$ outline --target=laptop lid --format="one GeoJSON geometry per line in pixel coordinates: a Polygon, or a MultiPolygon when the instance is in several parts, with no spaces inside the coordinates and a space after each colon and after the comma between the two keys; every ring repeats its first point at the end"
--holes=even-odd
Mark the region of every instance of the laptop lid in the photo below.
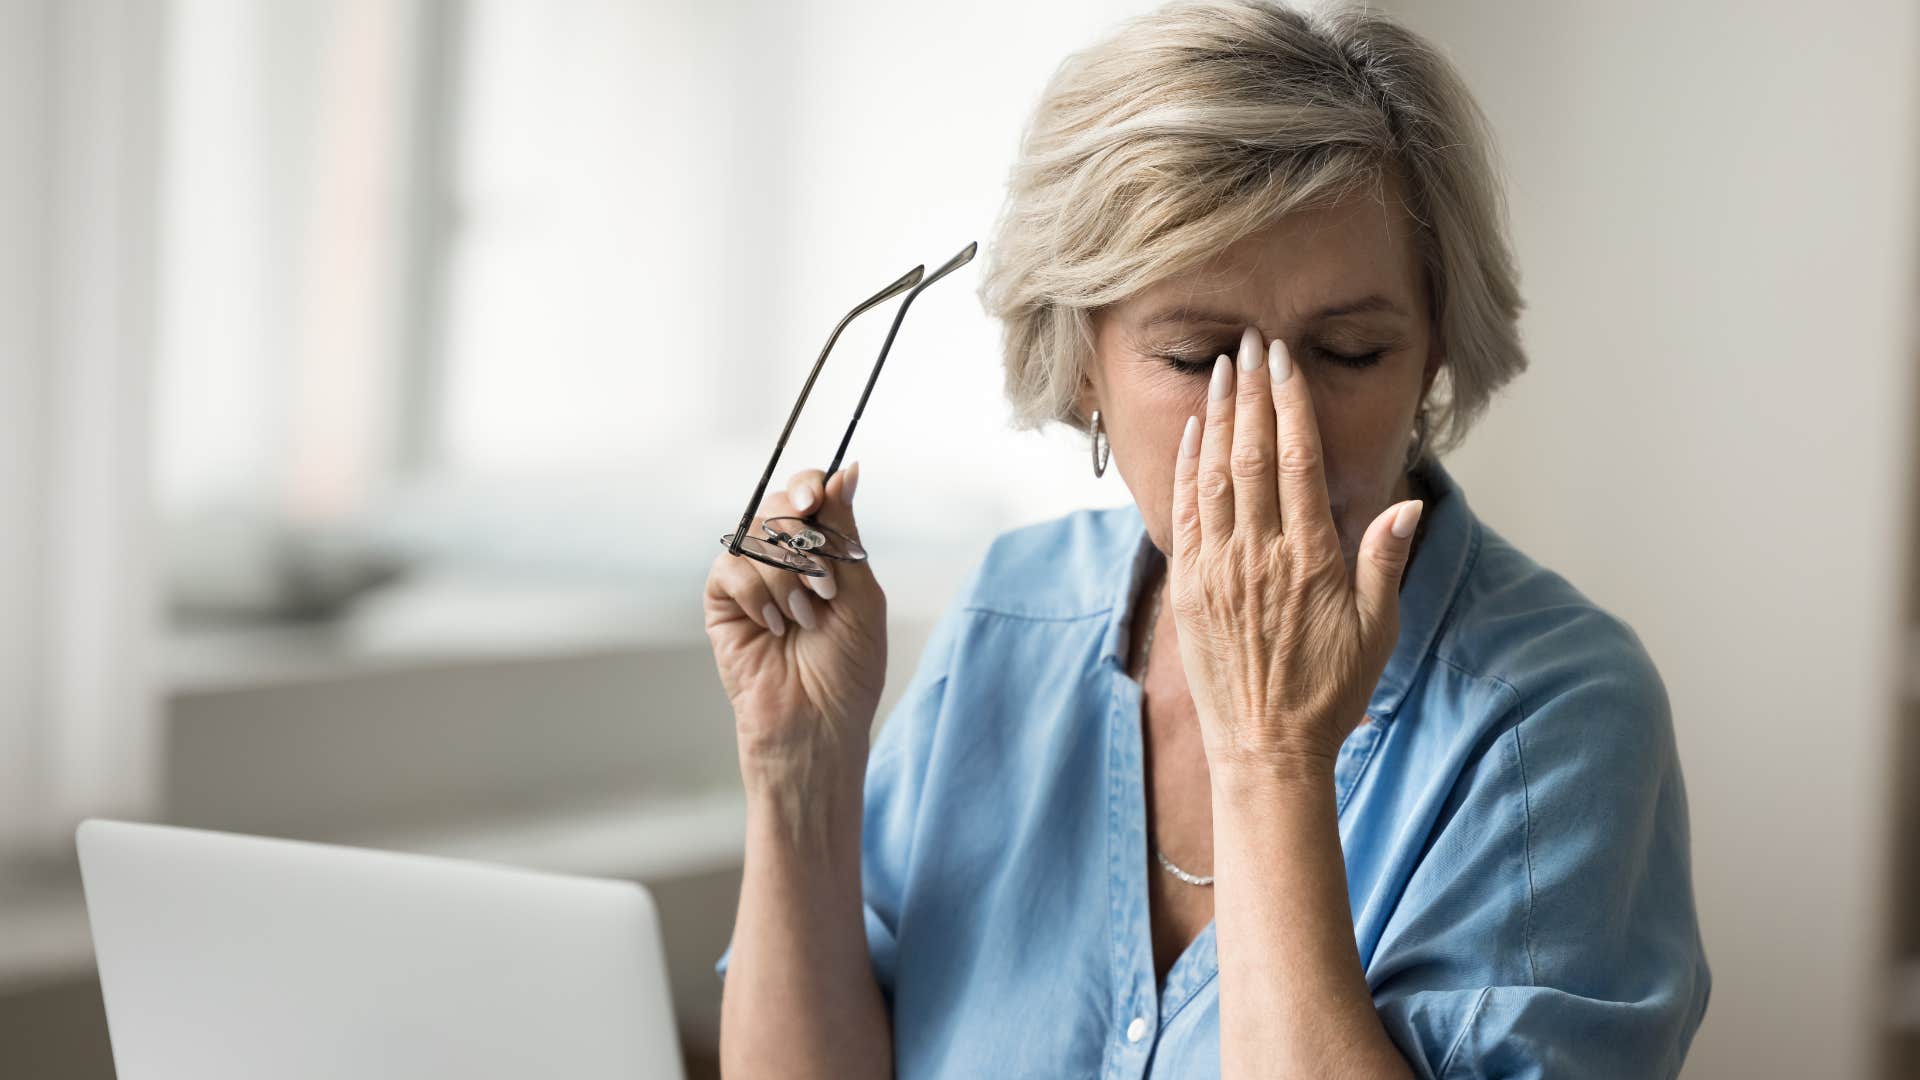
{"type": "Polygon", "coordinates": [[[656,909],[649,892],[635,883],[569,877],[452,860],[152,825],[89,819],[76,834],[84,886],[118,1076],[123,1080],[278,1078],[461,1078],[564,1076],[580,1080],[684,1080],[656,909]]]}

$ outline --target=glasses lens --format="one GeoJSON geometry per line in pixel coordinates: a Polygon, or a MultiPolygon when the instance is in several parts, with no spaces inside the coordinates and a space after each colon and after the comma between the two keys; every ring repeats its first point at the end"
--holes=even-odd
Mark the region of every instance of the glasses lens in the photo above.
{"type": "Polygon", "coordinates": [[[763,527],[771,539],[788,548],[798,551],[846,562],[857,562],[866,559],[866,551],[858,542],[827,526],[798,517],[776,517],[765,520],[763,527]]]}
{"type": "MultiPolygon", "coordinates": [[[[807,554],[771,540],[747,534],[741,541],[740,553],[771,566],[808,576],[826,576],[826,567],[807,554]]],[[[731,549],[733,545],[733,533],[721,537],[721,544],[731,549]]]]}

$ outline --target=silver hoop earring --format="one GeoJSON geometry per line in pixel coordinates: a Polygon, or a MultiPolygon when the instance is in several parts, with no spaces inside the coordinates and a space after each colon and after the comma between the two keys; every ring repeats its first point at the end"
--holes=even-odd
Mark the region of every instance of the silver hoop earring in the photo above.
{"type": "Polygon", "coordinates": [[[1110,441],[1103,431],[1100,410],[1094,409],[1091,415],[1091,430],[1092,440],[1091,447],[1093,472],[1096,478],[1103,476],[1110,456],[1110,441]]]}

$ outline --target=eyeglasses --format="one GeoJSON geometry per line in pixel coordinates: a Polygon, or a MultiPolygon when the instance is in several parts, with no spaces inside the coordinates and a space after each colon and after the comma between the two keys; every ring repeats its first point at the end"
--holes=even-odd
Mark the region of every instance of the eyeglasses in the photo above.
{"type": "Polygon", "coordinates": [[[748,557],[774,567],[807,576],[825,576],[828,571],[823,559],[852,563],[864,561],[867,552],[857,541],[819,522],[817,512],[804,517],[782,516],[763,521],[764,537],[750,534],[752,520],[799,416],[831,350],[843,331],[855,318],[905,290],[910,290],[898,309],[845,432],[824,475],[830,479],[839,469],[854,431],[910,306],[922,291],[972,260],[978,244],[971,242],[928,277],[922,263],[851,310],[835,326],[802,387],[766,467],[735,530],[719,539],[732,555],[748,557]]]}

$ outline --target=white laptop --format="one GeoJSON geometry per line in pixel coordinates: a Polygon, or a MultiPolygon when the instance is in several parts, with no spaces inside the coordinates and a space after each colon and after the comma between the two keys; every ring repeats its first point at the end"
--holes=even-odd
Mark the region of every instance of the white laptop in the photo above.
{"type": "Polygon", "coordinates": [[[568,1077],[574,1080],[684,1080],[656,910],[649,893],[634,883],[567,877],[449,860],[151,825],[91,820],[79,826],[77,847],[119,1080],[296,1080],[568,1077]]]}

